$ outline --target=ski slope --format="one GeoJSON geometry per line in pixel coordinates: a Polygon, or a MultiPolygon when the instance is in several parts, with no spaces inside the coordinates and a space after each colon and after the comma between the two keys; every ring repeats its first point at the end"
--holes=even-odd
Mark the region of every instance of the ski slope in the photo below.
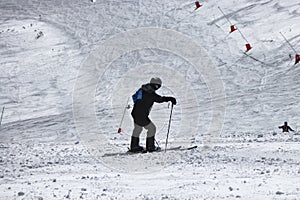
{"type": "MultiPolygon", "coordinates": [[[[200,1],[201,7],[195,11],[194,1],[133,1],[105,1],[51,0],[4,1],[0,1],[0,108],[5,107],[0,133],[0,199],[245,199],[300,199],[300,162],[299,155],[300,143],[299,124],[300,96],[299,63],[295,65],[295,53],[300,53],[300,2],[284,0],[262,1],[252,0],[200,1]],[[130,114],[132,106],[131,96],[140,86],[157,76],[163,80],[163,87],[157,92],[162,95],[175,96],[178,102],[173,111],[168,147],[198,145],[197,150],[122,156],[103,158],[102,154],[127,151],[133,126],[130,114]],[[277,128],[287,120],[295,132],[283,133],[277,128]],[[228,20],[240,30],[230,33],[228,20]],[[248,41],[253,48],[245,54],[245,45],[248,41]],[[286,37],[296,52],[285,41],[280,32],[286,37]],[[122,133],[117,133],[118,128],[122,128],[122,133]]],[[[164,148],[170,112],[170,104],[155,104],[152,109],[151,118],[158,128],[156,138],[160,146],[164,148]]],[[[141,144],[145,145],[145,132],[141,137],[141,144]]]]}

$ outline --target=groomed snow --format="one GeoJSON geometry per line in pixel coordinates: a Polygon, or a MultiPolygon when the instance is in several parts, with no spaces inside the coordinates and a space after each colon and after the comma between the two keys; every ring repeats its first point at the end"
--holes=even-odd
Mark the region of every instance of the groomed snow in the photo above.
{"type": "MultiPolygon", "coordinates": [[[[300,63],[294,65],[295,53],[280,34],[284,34],[292,46],[300,53],[300,2],[285,0],[262,1],[252,0],[200,1],[202,7],[194,11],[194,1],[151,1],[112,1],[47,0],[9,1],[2,0],[0,6],[0,108],[5,107],[0,133],[0,199],[186,199],[300,199],[300,135],[299,128],[300,94],[300,63]],[[143,83],[147,83],[153,76],[160,76],[164,83],[158,94],[175,96],[178,102],[173,111],[168,147],[198,145],[197,149],[186,151],[176,151],[107,157],[101,157],[104,153],[126,152],[133,126],[130,114],[132,106],[131,96],[143,83]],[[135,30],[157,30],[169,30],[180,34],[194,43],[184,45],[192,49],[185,55],[193,55],[193,48],[198,46],[203,54],[194,56],[201,70],[186,57],[162,48],[149,48],[152,44],[158,46],[164,41],[155,40],[145,48],[131,50],[114,59],[126,39],[130,47],[143,45],[134,43],[141,35],[131,38],[135,30]],[[231,22],[236,25],[253,48],[245,56],[245,41],[238,31],[229,34],[229,24],[218,8],[222,9],[231,22]],[[295,132],[283,133],[277,128],[287,120],[295,132]],[[110,55],[98,54],[103,46],[109,44],[113,37],[115,43],[106,50],[114,50],[110,55]],[[212,122],[216,117],[222,125],[221,131],[216,127],[211,127],[219,122],[212,122]],[[89,121],[88,111],[94,112],[96,121],[89,121]],[[117,133],[124,110],[125,112],[121,133],[117,133]],[[86,74],[94,75],[95,79],[87,79],[86,74]],[[80,92],[93,96],[79,96],[80,92]],[[212,60],[209,67],[206,59],[212,60]],[[81,124],[83,118],[87,124],[81,124]],[[78,80],[89,80],[82,83],[78,80]],[[91,128],[85,131],[82,127],[91,128]],[[124,38],[116,38],[123,34],[124,38]]],[[[161,147],[165,146],[170,110],[170,104],[155,104],[150,115],[157,127],[157,140],[161,147]]],[[[184,46],[181,41],[175,40],[165,44],[176,48],[184,46]]],[[[145,132],[141,138],[141,144],[145,145],[145,132]]]]}

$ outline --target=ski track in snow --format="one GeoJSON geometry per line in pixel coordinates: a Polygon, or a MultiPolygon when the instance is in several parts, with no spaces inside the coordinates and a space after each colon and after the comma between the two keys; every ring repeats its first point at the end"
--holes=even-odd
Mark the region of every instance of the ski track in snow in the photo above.
{"type": "MultiPolygon", "coordinates": [[[[278,32],[284,33],[294,47],[299,50],[300,34],[300,3],[296,1],[280,0],[205,1],[200,9],[193,11],[194,2],[178,1],[99,1],[80,1],[38,0],[0,2],[0,106],[6,106],[0,134],[0,199],[181,199],[300,199],[300,165],[299,106],[300,98],[299,65],[293,65],[294,53],[278,32]],[[125,101],[142,84],[146,82],[153,76],[160,76],[163,80],[178,79],[172,83],[165,82],[159,93],[165,95],[175,95],[179,101],[174,110],[168,147],[199,145],[198,149],[189,151],[146,154],[97,159],[81,140],[76,131],[72,110],[72,94],[80,66],[91,52],[115,34],[141,27],[155,27],[175,30],[188,36],[205,49],[220,71],[226,92],[226,112],[222,134],[214,144],[206,144],[205,140],[212,114],[212,103],[217,100],[211,99],[209,90],[201,74],[197,74],[187,61],[177,55],[158,49],[146,49],[130,52],[111,63],[99,81],[95,92],[96,112],[101,129],[108,131],[105,149],[97,147],[93,151],[112,152],[123,152],[127,149],[132,128],[130,109],[126,109],[122,134],[116,134],[125,105],[133,103],[125,101]],[[232,23],[239,28],[253,47],[248,56],[243,54],[245,42],[237,31],[229,34],[229,25],[216,6],[221,7],[232,23]],[[289,121],[290,125],[296,132],[283,134],[276,128],[285,121],[289,121]],[[150,65],[154,65],[161,71],[157,72],[150,65]]],[[[167,103],[153,106],[151,116],[158,129],[156,138],[163,148],[166,135],[170,108],[167,103]]],[[[141,144],[145,144],[143,132],[141,144]]]]}

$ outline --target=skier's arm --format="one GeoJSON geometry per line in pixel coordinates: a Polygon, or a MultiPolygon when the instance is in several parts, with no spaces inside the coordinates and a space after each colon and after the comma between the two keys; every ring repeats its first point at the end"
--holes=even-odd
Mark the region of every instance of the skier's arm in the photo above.
{"type": "Polygon", "coordinates": [[[175,104],[177,103],[175,98],[174,97],[170,97],[162,96],[156,94],[155,97],[154,101],[158,103],[166,102],[171,101],[173,105],[177,105],[175,104]]]}
{"type": "Polygon", "coordinates": [[[291,131],[295,131],[293,129],[288,126],[288,129],[291,131]]]}
{"type": "Polygon", "coordinates": [[[173,97],[163,97],[165,98],[165,102],[171,101],[173,105],[176,105],[177,103],[176,99],[173,97]]]}

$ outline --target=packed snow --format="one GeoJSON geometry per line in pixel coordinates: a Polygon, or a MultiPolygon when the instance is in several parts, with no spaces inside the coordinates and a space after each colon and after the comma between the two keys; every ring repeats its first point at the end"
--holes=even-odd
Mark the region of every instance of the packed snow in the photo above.
{"type": "MultiPolygon", "coordinates": [[[[228,0],[198,1],[202,6],[195,10],[195,2],[179,0],[174,1],[158,0],[153,1],[75,0],[13,1],[1,0],[0,5],[0,97],[1,120],[0,135],[0,199],[156,199],[300,199],[300,116],[300,63],[295,64],[295,55],[300,53],[300,1],[276,0],[228,0]],[[167,151],[141,154],[123,155],[129,146],[133,123],[130,113],[133,106],[131,96],[141,85],[150,81],[151,77],[161,77],[163,84],[158,94],[176,97],[178,103],[173,109],[167,151]],[[295,131],[284,133],[279,128],[286,120],[295,131]],[[172,150],[175,146],[190,147],[197,145],[195,150],[172,150]],[[230,25],[235,25],[238,29],[230,34],[230,25]],[[245,43],[250,43],[252,50],[246,51],[245,43]]],[[[157,127],[156,141],[164,150],[171,108],[170,103],[154,104],[151,113],[151,118],[157,127]]],[[[141,144],[145,146],[145,131],[141,136],[141,144]]]]}

